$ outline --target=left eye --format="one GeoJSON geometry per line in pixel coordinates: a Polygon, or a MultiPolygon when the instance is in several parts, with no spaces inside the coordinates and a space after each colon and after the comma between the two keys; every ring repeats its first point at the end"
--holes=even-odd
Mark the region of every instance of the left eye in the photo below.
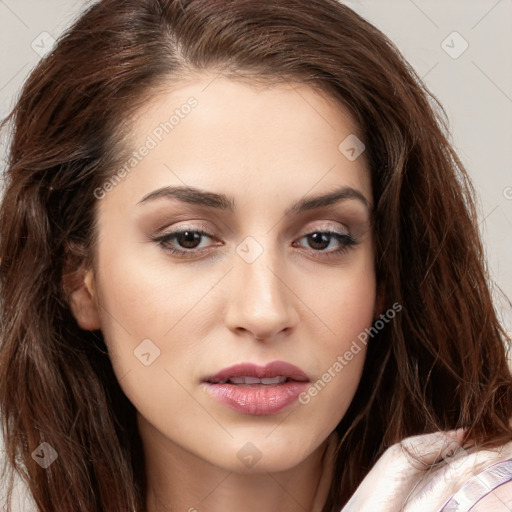
{"type": "Polygon", "coordinates": [[[335,253],[343,251],[356,243],[354,239],[351,235],[346,234],[335,231],[314,231],[313,233],[309,233],[298,240],[305,239],[311,248],[318,252],[335,253]],[[324,250],[330,247],[333,240],[339,247],[329,251],[324,250]]]}

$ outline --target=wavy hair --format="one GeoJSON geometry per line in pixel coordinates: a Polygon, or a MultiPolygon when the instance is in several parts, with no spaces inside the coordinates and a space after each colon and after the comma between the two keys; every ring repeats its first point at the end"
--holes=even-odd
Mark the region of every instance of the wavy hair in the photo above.
{"type": "Polygon", "coordinates": [[[339,436],[334,474],[324,512],[338,512],[384,450],[407,436],[462,427],[480,444],[495,445],[512,440],[512,379],[505,352],[506,337],[493,305],[477,222],[472,185],[449,140],[446,113],[390,40],[375,27],[335,0],[104,0],[90,6],[59,39],[52,52],[39,62],[23,86],[19,99],[2,125],[11,127],[4,194],[0,209],[0,299],[1,303],[0,402],[10,500],[14,476],[22,476],[40,512],[144,512],[146,487],[143,452],[136,425],[134,407],[124,395],[114,375],[101,332],[80,330],[71,312],[62,280],[84,262],[94,265],[97,201],[94,192],[126,158],[130,119],[155,94],[202,70],[214,71],[236,80],[302,83],[325,93],[349,110],[361,129],[371,173],[375,208],[376,272],[385,307],[398,302],[403,311],[370,341],[362,379],[350,407],[337,428],[339,436]],[[43,470],[31,456],[41,442],[47,442],[58,452],[58,462],[43,470]]]}

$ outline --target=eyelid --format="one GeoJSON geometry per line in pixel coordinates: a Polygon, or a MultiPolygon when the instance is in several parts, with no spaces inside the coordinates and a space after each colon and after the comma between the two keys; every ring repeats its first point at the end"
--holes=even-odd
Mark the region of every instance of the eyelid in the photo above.
{"type": "MultiPolygon", "coordinates": [[[[201,221],[197,221],[197,224],[189,223],[195,221],[188,221],[189,225],[185,220],[183,224],[173,225],[172,229],[168,226],[162,227],[156,231],[152,238],[164,236],[182,232],[183,231],[200,231],[212,238],[216,237],[214,233],[215,229],[210,229],[201,221]]],[[[295,236],[298,237],[302,237],[316,231],[331,231],[338,232],[343,231],[340,233],[350,235],[350,230],[347,225],[336,221],[312,221],[315,222],[324,222],[319,226],[312,226],[301,229],[295,236]]]]}
{"type": "MultiPolygon", "coordinates": [[[[195,226],[189,225],[180,225],[169,231],[160,230],[160,234],[156,234],[150,237],[152,241],[163,247],[166,252],[179,259],[189,259],[193,261],[199,258],[213,246],[223,246],[224,242],[210,244],[209,246],[201,248],[177,248],[170,245],[169,240],[180,234],[188,231],[205,236],[213,240],[218,238],[208,229],[204,229],[201,223],[195,226]]],[[[331,258],[339,257],[361,242],[351,233],[347,226],[343,225],[346,230],[330,226],[324,225],[317,227],[312,226],[304,231],[302,235],[293,237],[292,247],[302,239],[317,233],[327,234],[338,242],[342,246],[337,249],[327,251],[323,250],[315,251],[311,250],[311,257],[323,261],[327,261],[331,258]]]]}
{"type": "Polygon", "coordinates": [[[313,231],[331,230],[335,231],[339,231],[340,229],[344,231],[348,234],[350,231],[349,227],[345,224],[338,221],[334,221],[330,220],[330,221],[313,221],[307,224],[307,226],[301,230],[307,234],[313,231]],[[315,222],[319,222],[321,225],[314,224],[315,222]]]}
{"type": "Polygon", "coordinates": [[[208,232],[208,236],[214,236],[212,232],[216,230],[215,229],[207,227],[207,225],[199,220],[197,221],[183,221],[183,223],[176,223],[171,225],[167,224],[160,228],[155,231],[153,237],[158,236],[162,236],[170,234],[178,233],[184,231],[201,231],[208,232]]]}

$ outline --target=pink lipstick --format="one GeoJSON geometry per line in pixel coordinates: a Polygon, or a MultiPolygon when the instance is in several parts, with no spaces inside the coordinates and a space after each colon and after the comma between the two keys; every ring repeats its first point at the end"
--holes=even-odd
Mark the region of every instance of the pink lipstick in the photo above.
{"type": "Polygon", "coordinates": [[[280,412],[296,401],[298,397],[307,387],[310,381],[306,374],[296,366],[282,361],[274,361],[264,366],[259,366],[252,363],[242,363],[224,369],[214,375],[209,376],[204,379],[205,389],[213,398],[233,409],[246,414],[255,415],[268,415],[280,412]]]}

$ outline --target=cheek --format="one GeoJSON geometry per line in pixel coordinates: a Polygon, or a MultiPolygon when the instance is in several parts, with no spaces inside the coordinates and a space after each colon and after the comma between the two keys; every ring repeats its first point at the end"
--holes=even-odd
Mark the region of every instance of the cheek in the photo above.
{"type": "Polygon", "coordinates": [[[329,288],[325,287],[322,293],[318,293],[314,298],[316,304],[323,307],[326,323],[328,319],[332,330],[343,339],[357,334],[363,328],[368,326],[373,320],[375,312],[375,301],[376,297],[375,280],[372,272],[358,274],[342,276],[335,285],[329,282],[329,288]]]}
{"type": "Polygon", "coordinates": [[[190,341],[199,338],[195,331],[198,327],[197,316],[195,323],[189,322],[210,281],[206,281],[181,268],[170,272],[169,265],[151,255],[150,251],[144,251],[142,244],[124,244],[120,242],[116,244],[103,243],[98,254],[97,289],[102,332],[115,373],[126,394],[135,405],[154,389],[168,389],[173,383],[165,369],[173,370],[173,365],[192,356],[190,341]]]}
{"type": "MultiPolygon", "coordinates": [[[[103,245],[98,258],[97,285],[103,334],[114,365],[120,365],[124,375],[134,365],[139,345],[145,343],[144,347],[158,355],[159,363],[166,362],[168,368],[176,367],[182,357],[199,357],[203,339],[211,328],[223,329],[219,314],[238,301],[229,283],[242,290],[238,283],[230,281],[231,276],[222,282],[232,265],[228,260],[225,265],[173,263],[139,244],[133,244],[120,251],[122,244],[118,239],[117,244],[103,245]],[[172,360],[166,350],[172,343],[172,360]]],[[[301,351],[312,354],[316,361],[315,371],[322,372],[350,347],[352,341],[372,323],[375,306],[375,279],[370,251],[362,251],[346,268],[308,267],[290,266],[291,271],[286,277],[286,281],[293,284],[293,292],[288,296],[300,318],[294,339],[301,351]]]]}
{"type": "MultiPolygon", "coordinates": [[[[222,273],[205,269],[203,273],[181,264],[171,269],[168,262],[161,258],[152,260],[134,251],[125,257],[125,251],[118,251],[113,247],[103,247],[103,254],[113,256],[110,261],[98,259],[98,268],[103,270],[98,275],[98,295],[103,335],[116,376],[122,389],[138,411],[148,418],[155,419],[169,431],[179,431],[184,429],[183,418],[175,411],[186,411],[191,421],[198,414],[197,422],[205,422],[204,411],[199,407],[193,407],[190,396],[186,391],[201,355],[201,341],[204,337],[209,316],[204,309],[209,300],[204,298],[222,273]]],[[[211,293],[210,302],[216,298],[211,293]]]]}
{"type": "Polygon", "coordinates": [[[171,337],[174,331],[184,324],[190,324],[190,318],[194,315],[195,325],[200,317],[196,314],[202,300],[222,274],[221,271],[178,264],[174,266],[161,256],[135,246],[129,246],[129,250],[121,251],[114,247],[104,246],[98,262],[98,294],[103,333],[107,341],[118,344],[120,340],[129,340],[140,343],[144,338],[154,338],[155,342],[161,342],[171,337]]]}
{"type": "Polygon", "coordinates": [[[318,328],[309,332],[309,338],[315,340],[314,355],[318,371],[314,382],[298,400],[310,409],[310,414],[305,418],[305,422],[313,422],[314,417],[325,425],[327,433],[337,425],[347,410],[359,384],[367,351],[367,345],[371,340],[370,330],[375,316],[376,282],[370,258],[366,263],[362,262],[357,272],[341,276],[334,287],[332,283],[325,283],[322,290],[310,296],[311,304],[314,304],[314,312],[321,321],[323,334],[319,334],[318,328]]]}
{"type": "MultiPolygon", "coordinates": [[[[232,346],[217,347],[205,346],[203,339],[212,340],[214,329],[221,339],[227,328],[223,323],[222,311],[235,305],[243,288],[229,275],[221,281],[233,263],[199,265],[173,264],[160,256],[148,256],[149,251],[119,250],[119,246],[102,247],[98,260],[98,297],[101,304],[102,330],[119,383],[135,408],[165,436],[198,450],[195,440],[205,435],[204,426],[208,426],[208,439],[223,439],[226,432],[205,412],[213,406],[197,390],[195,379],[211,360],[230,361],[232,346]]],[[[309,264],[288,267],[285,282],[292,283],[293,293],[285,293],[298,313],[299,320],[289,345],[276,351],[276,358],[299,360],[314,374],[314,380],[293,414],[267,440],[261,433],[261,426],[248,422],[240,432],[240,439],[250,436],[272,451],[278,443],[295,453],[289,443],[301,440],[301,457],[317,446],[337,425],[345,413],[353,397],[360,379],[366,351],[365,344],[353,345],[359,334],[372,324],[375,301],[375,281],[370,254],[362,253],[343,269],[309,264]]]]}
{"type": "Polygon", "coordinates": [[[311,309],[318,319],[317,325],[324,331],[325,335],[313,335],[313,339],[318,339],[322,347],[322,351],[330,357],[334,354],[344,353],[355,339],[371,325],[375,317],[376,293],[376,280],[371,251],[361,251],[357,258],[354,258],[349,267],[340,269],[335,275],[327,275],[318,281],[318,286],[313,287],[314,279],[305,277],[303,281],[303,295],[311,305],[311,309]]]}

